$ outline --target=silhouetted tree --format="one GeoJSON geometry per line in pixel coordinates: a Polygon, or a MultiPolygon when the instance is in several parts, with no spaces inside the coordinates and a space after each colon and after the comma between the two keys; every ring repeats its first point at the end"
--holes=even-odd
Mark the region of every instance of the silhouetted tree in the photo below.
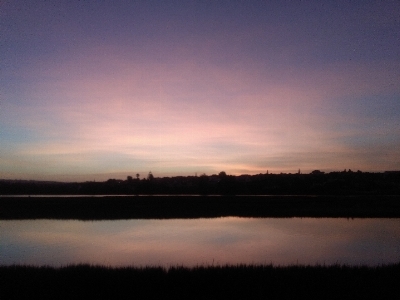
{"type": "Polygon", "coordinates": [[[315,170],[310,173],[316,175],[321,175],[325,173],[319,170],[315,170]]]}
{"type": "Polygon", "coordinates": [[[217,175],[221,178],[223,178],[227,176],[226,172],[224,171],[222,171],[217,175]]]}
{"type": "Polygon", "coordinates": [[[199,193],[202,194],[207,194],[208,192],[208,185],[209,179],[207,175],[203,173],[199,178],[199,193]]]}
{"type": "Polygon", "coordinates": [[[218,186],[218,192],[222,194],[234,194],[235,192],[235,177],[233,176],[229,176],[226,174],[227,173],[223,171],[218,174],[220,181],[219,179],[218,186]]]}

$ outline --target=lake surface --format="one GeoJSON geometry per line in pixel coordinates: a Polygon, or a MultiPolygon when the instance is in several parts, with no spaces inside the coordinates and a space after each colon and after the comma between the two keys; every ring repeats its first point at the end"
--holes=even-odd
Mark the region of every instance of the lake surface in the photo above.
{"type": "Polygon", "coordinates": [[[318,264],[379,265],[400,262],[400,219],[354,219],[332,218],[248,218],[226,217],[209,219],[127,220],[105,221],[49,220],[24,220],[0,221],[0,265],[20,264],[62,266],[81,263],[97,264],[109,266],[182,266],[239,264],[269,264],[280,265],[303,264],[318,264]]]}

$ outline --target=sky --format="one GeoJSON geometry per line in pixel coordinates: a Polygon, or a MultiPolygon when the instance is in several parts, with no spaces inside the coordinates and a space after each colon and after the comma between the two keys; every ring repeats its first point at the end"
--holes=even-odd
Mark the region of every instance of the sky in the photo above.
{"type": "Polygon", "coordinates": [[[105,180],[139,174],[144,178],[150,170],[156,177],[203,174],[217,174],[221,171],[234,175],[246,174],[311,172],[316,169],[327,172],[348,169],[375,172],[400,169],[400,1],[234,1],[172,1],[76,1],[13,0],[0,2],[0,178],[69,181],[105,180]]]}

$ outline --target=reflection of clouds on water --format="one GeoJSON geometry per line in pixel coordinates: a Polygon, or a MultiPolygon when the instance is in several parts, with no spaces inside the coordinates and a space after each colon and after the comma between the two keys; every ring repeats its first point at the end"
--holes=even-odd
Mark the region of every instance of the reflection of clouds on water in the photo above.
{"type": "Polygon", "coordinates": [[[139,220],[105,221],[47,220],[0,221],[1,231],[0,261],[4,264],[19,263],[61,265],[76,263],[86,263],[112,265],[189,265],[214,264],[263,263],[273,263],[277,265],[326,263],[365,264],[373,265],[398,261],[400,250],[400,221],[396,219],[369,219],[289,218],[285,219],[273,218],[230,218],[200,219],[139,220]]]}

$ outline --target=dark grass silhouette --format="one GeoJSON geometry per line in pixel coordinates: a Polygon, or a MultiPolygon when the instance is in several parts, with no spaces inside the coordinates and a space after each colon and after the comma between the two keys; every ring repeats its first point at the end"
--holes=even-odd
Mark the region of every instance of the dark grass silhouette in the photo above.
{"type": "Polygon", "coordinates": [[[98,266],[78,265],[59,268],[22,266],[7,266],[0,267],[0,299],[142,299],[398,299],[400,288],[398,281],[400,274],[400,263],[388,266],[370,267],[359,266],[355,267],[335,265],[331,266],[291,266],[285,267],[241,265],[235,266],[219,266],[205,267],[201,266],[193,268],[173,267],[167,269],[159,267],[149,267],[137,268],[131,267],[111,268],[98,266]]]}
{"type": "Polygon", "coordinates": [[[395,218],[400,217],[400,196],[281,196],[273,196],[119,196],[97,197],[66,197],[62,198],[48,197],[23,197],[19,198],[5,197],[0,198],[0,219],[76,219],[85,220],[120,219],[135,219],[205,218],[229,216],[248,217],[340,217],[355,218],[388,217],[395,218]]]}

